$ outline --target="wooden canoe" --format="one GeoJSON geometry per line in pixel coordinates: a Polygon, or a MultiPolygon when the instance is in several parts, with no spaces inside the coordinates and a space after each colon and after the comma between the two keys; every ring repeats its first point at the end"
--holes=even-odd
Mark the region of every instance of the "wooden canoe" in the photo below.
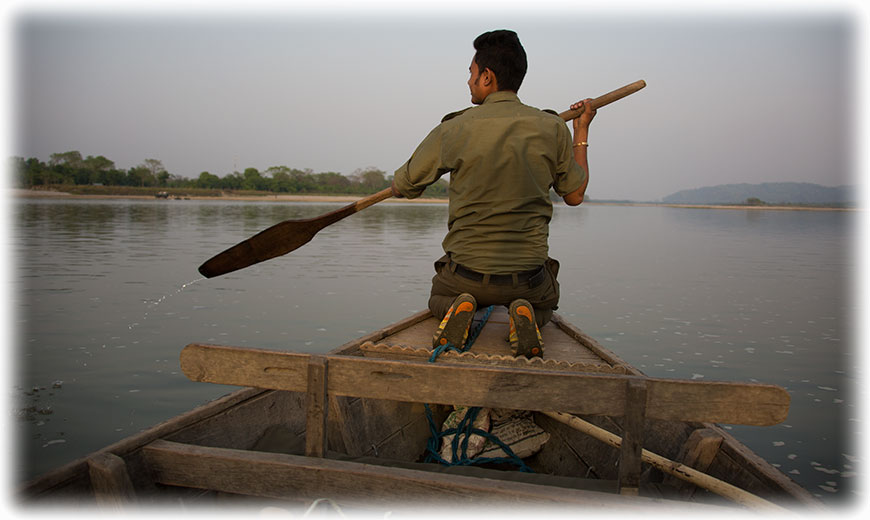
{"type": "Polygon", "coordinates": [[[436,321],[427,310],[321,355],[190,344],[181,353],[182,369],[190,379],[247,387],[123,440],[24,484],[17,492],[24,504],[73,503],[119,509],[148,505],[209,506],[228,502],[256,506],[305,507],[325,498],[335,507],[383,511],[428,504],[445,507],[534,507],[639,509],[662,508],[755,507],[750,503],[729,500],[683,479],[681,468],[702,473],[774,506],[798,510],[824,508],[812,495],[714,423],[770,425],[783,421],[788,408],[788,393],[771,385],[685,381],[649,378],[557,315],[542,329],[546,360],[510,358],[507,340],[508,317],[504,311],[493,312],[469,353],[443,353],[435,363],[428,362],[436,321]],[[452,467],[420,462],[431,430],[422,403],[429,403],[439,426],[454,404],[532,410],[535,423],[550,436],[541,450],[524,461],[535,473],[521,473],[502,464],[452,467]],[[616,448],[571,426],[575,415],[626,440],[616,448]],[[672,461],[670,471],[649,462],[647,450],[672,461]]]}

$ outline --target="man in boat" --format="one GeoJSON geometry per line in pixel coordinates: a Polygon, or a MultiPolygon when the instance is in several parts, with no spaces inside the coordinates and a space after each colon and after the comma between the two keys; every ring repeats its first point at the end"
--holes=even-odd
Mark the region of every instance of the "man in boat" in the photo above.
{"type": "MultiPolygon", "coordinates": [[[[550,187],[571,207],[582,203],[588,181],[588,128],[596,112],[587,107],[581,116],[573,120],[573,139],[564,121],[553,112],[543,111],[521,104],[517,94],[527,69],[526,54],[515,32],[499,29],[476,37],[468,82],[473,107],[446,115],[419,145],[409,160],[394,173],[393,194],[398,197],[415,198],[445,174],[450,173],[448,232],[442,244],[446,254],[436,262],[428,308],[442,321],[433,341],[435,346],[449,343],[460,349],[464,344],[477,306],[502,305],[509,306],[511,347],[514,356],[544,356],[539,328],[548,323],[559,300],[558,262],[548,256],[548,227],[553,209],[549,194],[550,187]]],[[[589,99],[571,105],[572,110],[581,108],[589,99]]]]}

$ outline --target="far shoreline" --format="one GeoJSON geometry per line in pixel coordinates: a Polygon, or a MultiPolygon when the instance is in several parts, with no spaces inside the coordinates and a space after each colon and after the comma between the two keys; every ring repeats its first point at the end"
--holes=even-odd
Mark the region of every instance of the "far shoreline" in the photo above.
{"type": "MultiPolygon", "coordinates": [[[[12,195],[18,198],[41,198],[79,200],[87,199],[128,200],[154,200],[160,202],[164,201],[193,200],[268,202],[356,202],[367,195],[312,195],[290,194],[258,195],[226,195],[216,196],[194,195],[171,195],[164,199],[151,195],[113,194],[75,194],[64,192],[41,190],[11,189],[12,195]]],[[[416,199],[393,198],[388,200],[392,202],[419,203],[446,203],[447,199],[420,198],[416,199]]]]}
{"type": "MultiPolygon", "coordinates": [[[[187,195],[182,196],[172,195],[165,199],[158,198],[152,195],[96,194],[73,194],[65,192],[43,190],[7,189],[13,197],[27,199],[35,198],[81,200],[89,199],[126,200],[182,201],[187,200],[268,202],[302,202],[351,203],[359,200],[366,195],[311,195],[289,194],[259,195],[223,195],[219,196],[187,195]]],[[[764,205],[752,206],[748,205],[684,204],[624,201],[626,202],[588,201],[583,205],[610,206],[659,207],[691,209],[756,210],[791,211],[856,211],[861,208],[847,207],[833,207],[764,205]]],[[[415,199],[391,198],[386,201],[393,203],[432,204],[446,204],[448,199],[422,198],[415,199]]]]}
{"type": "Polygon", "coordinates": [[[583,204],[600,205],[629,206],[646,207],[664,207],[673,208],[696,209],[747,210],[799,211],[856,211],[861,208],[849,207],[802,206],[796,205],[792,206],[774,205],[752,205],[724,204],[720,205],[714,204],[687,204],[665,203],[623,202],[600,202],[590,201],[583,204]]]}

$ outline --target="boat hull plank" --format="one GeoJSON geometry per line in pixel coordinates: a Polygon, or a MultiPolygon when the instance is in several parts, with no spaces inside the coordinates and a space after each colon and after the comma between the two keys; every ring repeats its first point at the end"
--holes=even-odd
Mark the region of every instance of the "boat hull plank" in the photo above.
{"type": "Polygon", "coordinates": [[[278,499],[312,499],[330,497],[343,503],[391,506],[404,503],[418,507],[425,504],[449,504],[453,506],[471,506],[525,504],[576,505],[586,507],[617,507],[649,511],[649,507],[660,507],[664,501],[642,497],[627,498],[606,493],[466,476],[336,460],[203,447],[156,440],[144,449],[155,479],[163,485],[200,488],[244,495],[278,499]]]}
{"type": "MultiPolygon", "coordinates": [[[[535,457],[543,460],[549,458],[558,458],[567,459],[558,466],[569,475],[588,475],[608,480],[616,480],[619,460],[619,451],[586,434],[580,432],[542,414],[535,414],[535,422],[551,434],[551,439],[541,452],[535,457]],[[572,468],[573,459],[579,460],[581,464],[572,468]],[[566,458],[566,452],[574,455],[566,458]]],[[[689,435],[692,429],[684,423],[667,421],[646,420],[644,431],[644,448],[672,459],[678,452],[679,446],[689,435]]],[[[620,419],[606,416],[595,416],[582,419],[619,436],[623,436],[623,430],[620,419]]],[[[541,469],[552,466],[552,460],[541,463],[541,469]]]]}
{"type": "Polygon", "coordinates": [[[269,427],[281,425],[303,437],[306,426],[305,415],[298,412],[306,409],[306,395],[301,392],[285,392],[261,391],[243,406],[233,406],[202,420],[191,427],[183,428],[163,438],[172,441],[216,447],[244,449],[250,449],[269,427]]]}

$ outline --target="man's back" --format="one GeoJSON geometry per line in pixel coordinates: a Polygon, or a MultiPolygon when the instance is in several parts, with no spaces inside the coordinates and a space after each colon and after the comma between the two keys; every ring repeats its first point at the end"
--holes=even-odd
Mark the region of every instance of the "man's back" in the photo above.
{"type": "Polygon", "coordinates": [[[586,174],[574,164],[570,143],[570,135],[563,121],[558,117],[520,103],[516,93],[498,92],[488,96],[484,103],[466,111],[440,125],[438,140],[439,168],[451,171],[448,233],[443,243],[444,249],[458,263],[480,272],[493,273],[509,273],[528,270],[542,265],[548,256],[548,224],[553,214],[548,190],[552,184],[560,195],[578,189],[586,174]]]}

